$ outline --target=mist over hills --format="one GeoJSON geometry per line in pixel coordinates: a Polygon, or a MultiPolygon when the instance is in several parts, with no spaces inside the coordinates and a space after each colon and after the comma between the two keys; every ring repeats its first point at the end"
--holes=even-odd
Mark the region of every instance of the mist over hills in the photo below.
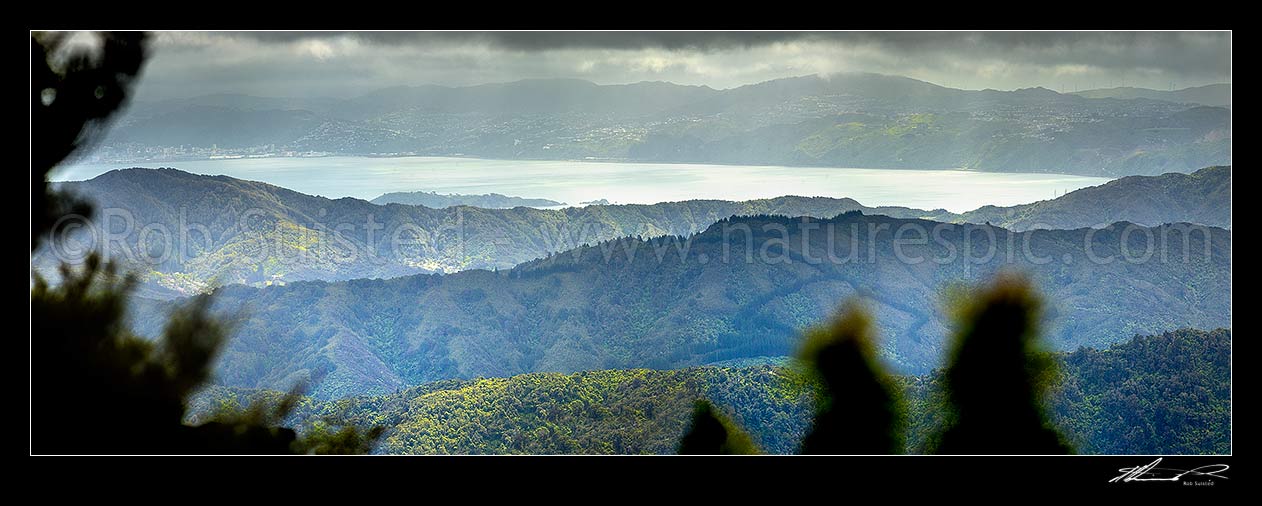
{"type": "MultiPolygon", "coordinates": [[[[504,269],[554,253],[625,236],[691,235],[726,217],[762,214],[827,218],[849,211],[957,223],[986,223],[1020,232],[1034,227],[1068,229],[1102,226],[1120,221],[1149,225],[1184,222],[1230,228],[1231,167],[1211,167],[1190,174],[1168,174],[1157,177],[1134,176],[1075,191],[1055,199],[1010,207],[988,206],[962,214],[897,207],[869,207],[848,198],[786,197],[739,202],[702,200],[641,205],[597,205],[559,209],[450,207],[439,209],[413,205],[379,205],[352,198],[331,199],[307,195],[268,184],[220,176],[203,176],[171,169],[132,169],[113,171],[87,181],[60,184],[98,204],[94,236],[75,235],[143,274],[145,296],[163,298],[196,292],[216,284],[242,283],[260,285],[306,280],[339,280],[470,269],[504,269]],[[100,232],[108,221],[112,235],[100,232]]],[[[52,273],[56,256],[43,249],[33,259],[34,267],[52,273]]]]}
{"type": "Polygon", "coordinates": [[[1113,176],[1181,172],[1230,163],[1230,111],[1225,108],[1151,99],[1090,98],[1038,88],[1009,91],[952,89],[904,77],[869,74],[842,74],[781,79],[724,90],[651,81],[626,85],[599,85],[575,79],[540,79],[465,87],[423,86],[389,88],[351,99],[293,99],[223,95],[137,104],[124,115],[97,156],[102,160],[130,162],[230,155],[343,154],[401,154],[519,159],[604,159],[637,161],[929,169],[956,168],[1009,172],[1050,172],[1113,176]]]}
{"type": "MultiPolygon", "coordinates": [[[[793,197],[740,202],[702,200],[646,205],[585,206],[551,210],[529,208],[493,209],[459,206],[441,209],[399,204],[379,205],[353,198],[331,199],[307,195],[267,184],[219,176],[202,176],[171,169],[133,169],[114,171],[85,182],[65,183],[64,187],[95,201],[100,211],[91,236],[82,239],[109,249],[110,257],[125,262],[151,277],[152,282],[179,291],[200,290],[212,282],[262,284],[309,279],[335,280],[368,277],[392,277],[423,272],[505,268],[588,243],[628,236],[689,235],[729,216],[755,214],[829,216],[863,207],[853,200],[793,197]],[[107,235],[100,231],[110,222],[118,239],[106,243],[107,235]],[[166,235],[142,236],[146,227],[165,229],[166,235]]],[[[35,255],[35,265],[52,268],[54,258],[47,250],[35,255]]]]}
{"type": "MultiPolygon", "coordinates": [[[[825,220],[764,216],[726,219],[689,238],[623,239],[575,249],[497,272],[474,270],[450,274],[336,282],[301,282],[265,288],[230,286],[215,291],[217,308],[234,319],[238,335],[228,344],[217,376],[225,385],[283,389],[298,381],[307,382],[318,398],[382,392],[437,379],[620,368],[678,368],[740,358],[791,354],[800,329],[820,320],[848,295],[859,295],[872,302],[883,341],[880,352],[899,372],[922,373],[938,365],[948,321],[942,305],[953,284],[984,279],[1003,268],[1029,271],[1049,302],[1045,333],[1051,345],[1064,351],[1085,345],[1100,346],[1135,335],[1185,327],[1212,328],[1230,325],[1230,231],[1176,224],[1149,228],[1120,223],[1106,229],[1040,230],[1018,233],[983,225],[953,225],[851,213],[825,220]]],[[[155,335],[162,311],[152,308],[136,318],[147,332],[155,335]]]]}

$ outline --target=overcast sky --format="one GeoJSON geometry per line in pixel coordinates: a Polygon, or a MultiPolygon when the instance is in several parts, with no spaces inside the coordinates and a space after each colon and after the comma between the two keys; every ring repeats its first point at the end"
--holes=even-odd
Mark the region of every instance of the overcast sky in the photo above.
{"type": "Polygon", "coordinates": [[[1231,37],[1227,32],[838,32],[816,33],[762,32],[373,32],[159,32],[137,96],[142,101],[220,93],[242,93],[263,96],[355,96],[389,86],[430,84],[463,85],[552,77],[580,78],[603,84],[659,81],[727,88],[784,77],[854,71],[901,75],[952,87],[1010,89],[1038,86],[1064,91],[1127,85],[1160,89],[1179,88],[1231,81],[1231,37]]]}

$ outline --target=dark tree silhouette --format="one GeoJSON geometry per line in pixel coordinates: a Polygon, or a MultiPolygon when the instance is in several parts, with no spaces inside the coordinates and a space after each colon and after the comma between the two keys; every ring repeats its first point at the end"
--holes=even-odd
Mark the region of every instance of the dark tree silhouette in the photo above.
{"type": "Polygon", "coordinates": [[[1006,272],[960,304],[950,361],[945,376],[948,402],[947,426],[938,438],[934,454],[1072,454],[1072,449],[1048,422],[1043,409],[1043,396],[1055,375],[1055,363],[1050,353],[1039,349],[1039,321],[1042,303],[1026,277],[1006,272]]]}
{"type": "MultiPolygon", "coordinates": [[[[80,267],[60,266],[60,283],[53,287],[36,273],[31,292],[31,453],[133,453],[362,453],[368,451],[381,430],[361,431],[351,426],[334,431],[323,428],[300,440],[292,429],[276,427],[297,398],[296,390],[275,406],[256,405],[244,412],[229,413],[196,427],[183,424],[188,398],[209,378],[211,366],[229,330],[209,315],[209,296],[195,297],[172,315],[159,342],[150,342],[129,332],[126,322],[128,295],[135,278],[118,274],[116,266],[93,254],[80,267]]],[[[32,143],[31,152],[32,252],[44,241],[57,241],[57,237],[46,236],[58,219],[70,213],[90,216],[91,206],[73,196],[49,188],[48,173],[70,155],[99,139],[113,113],[124,103],[146,57],[144,32],[98,34],[101,44],[95,55],[66,52],[66,34],[32,34],[32,143]]]]}
{"type": "Polygon", "coordinates": [[[678,453],[684,455],[748,455],[761,453],[748,435],[720,412],[709,401],[699,400],[695,405],[692,419],[688,430],[680,442],[678,453]]]}
{"type": "Polygon", "coordinates": [[[38,247],[44,234],[64,215],[75,214],[86,216],[90,213],[90,205],[65,193],[52,190],[47,181],[48,175],[57,164],[82,148],[90,146],[105,132],[111,115],[126,103],[133,83],[139,74],[147,55],[145,32],[108,32],[99,34],[100,48],[95,54],[85,51],[72,51],[67,48],[68,33],[37,33],[32,35],[31,186],[32,222],[32,251],[38,247]]]}
{"type": "Polygon", "coordinates": [[[77,272],[63,265],[61,285],[53,288],[38,277],[31,296],[32,348],[32,453],[287,453],[296,438],[293,430],[265,427],[255,417],[243,417],[233,423],[218,422],[194,428],[182,424],[186,398],[208,378],[213,359],[225,335],[225,327],[207,316],[208,297],[198,297],[172,314],[160,342],[152,343],[129,333],[123,319],[133,278],[119,275],[112,264],[104,264],[93,254],[77,272]]]}
{"type": "Polygon", "coordinates": [[[885,454],[900,453],[903,446],[898,401],[891,377],[884,372],[876,353],[870,315],[855,300],[844,304],[830,322],[808,330],[798,357],[818,383],[815,417],[811,429],[802,441],[801,452],[805,454],[885,454]]]}

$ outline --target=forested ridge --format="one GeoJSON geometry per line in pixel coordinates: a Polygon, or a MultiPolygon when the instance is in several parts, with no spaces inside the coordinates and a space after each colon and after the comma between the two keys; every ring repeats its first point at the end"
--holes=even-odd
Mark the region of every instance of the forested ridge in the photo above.
{"type": "MultiPolygon", "coordinates": [[[[327,400],[304,397],[287,421],[302,430],[323,420],[387,428],[376,452],[437,454],[564,453],[673,453],[697,398],[705,396],[747,430],[764,452],[794,453],[811,420],[810,384],[788,364],[739,367],[698,367],[676,370],[602,370],[570,374],[536,373],[509,377],[431,382],[390,394],[327,400]]],[[[1052,423],[1084,454],[1222,454],[1231,452],[1230,330],[1201,331],[1188,329],[1131,339],[1102,349],[1084,348],[1055,356],[1061,372],[1047,404],[1052,423]]],[[[941,421],[941,375],[897,377],[906,405],[906,451],[923,453],[927,438],[941,421]]],[[[281,398],[279,392],[213,386],[195,397],[193,418],[214,412],[220,405],[239,406],[281,398]]]]}
{"type": "MultiPolygon", "coordinates": [[[[173,169],[128,169],[112,171],[90,180],[56,184],[107,210],[112,217],[98,216],[97,230],[107,221],[118,238],[98,247],[142,276],[141,294],[165,299],[204,291],[216,285],[238,283],[258,286],[304,280],[339,280],[478,269],[502,269],[588,244],[626,237],[684,236],[699,233],[723,218],[764,214],[829,218],[847,212],[954,223],[988,224],[1014,231],[1099,227],[1121,221],[1150,226],[1182,222],[1231,228],[1231,167],[1208,167],[1193,173],[1126,177],[1049,200],[1008,207],[988,206],[964,213],[889,206],[871,207],[848,198],[792,196],[746,201],[697,200],[640,205],[598,205],[557,209],[493,209],[465,206],[375,205],[359,199],[315,197],[264,183],[221,176],[196,175],[173,169]],[[169,243],[161,243],[162,236],[141,237],[146,227],[157,227],[168,232],[169,243]]],[[[48,251],[36,251],[35,267],[50,273],[56,263],[48,251]]]]}
{"type": "MultiPolygon", "coordinates": [[[[322,398],[384,392],[430,380],[619,368],[678,368],[740,358],[792,354],[802,329],[819,321],[841,300],[855,294],[871,300],[883,341],[879,352],[902,373],[922,373],[938,366],[949,324],[940,303],[953,285],[1010,268],[1028,269],[1050,302],[1046,339],[1057,350],[1106,345],[1134,334],[1160,332],[1187,326],[1212,328],[1229,324],[1230,232],[1218,228],[1184,235],[1173,225],[1128,232],[1126,228],[1035,231],[1020,235],[989,226],[942,228],[941,242],[895,246],[894,234],[903,226],[934,228],[936,223],[850,213],[826,221],[763,215],[722,221],[690,238],[629,239],[588,246],[497,272],[479,271],[338,282],[303,282],[264,288],[230,286],[215,291],[215,308],[238,326],[217,371],[220,383],[230,386],[284,389],[301,380],[322,398]],[[1135,263],[1120,260],[1123,247],[1142,252],[1146,237],[1188,238],[1189,256],[1135,263]],[[963,251],[985,252],[992,244],[986,232],[994,234],[994,254],[965,259],[963,251]],[[1089,262],[1087,251],[1114,262],[1089,262]],[[829,230],[835,231],[830,261],[829,230]],[[1038,264],[1034,258],[1060,259],[1038,264]]],[[[167,304],[141,306],[134,318],[142,331],[155,336],[167,304]]]]}

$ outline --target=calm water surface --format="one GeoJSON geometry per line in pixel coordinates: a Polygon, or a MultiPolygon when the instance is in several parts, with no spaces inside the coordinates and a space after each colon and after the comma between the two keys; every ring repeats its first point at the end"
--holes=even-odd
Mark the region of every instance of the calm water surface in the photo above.
{"type": "Polygon", "coordinates": [[[572,205],[603,198],[612,203],[651,203],[697,199],[743,200],[787,195],[849,197],[869,206],[892,205],[963,212],[988,204],[1004,206],[1051,199],[1067,191],[1106,183],[1108,178],[1053,174],[986,173],[955,170],[899,170],[881,169],[557,161],[520,161],[430,157],[383,158],[338,156],[314,158],[269,158],[160,162],[126,165],[79,164],[59,169],[53,178],[60,181],[89,179],[109,170],[132,166],[171,167],[198,174],[221,175],[269,183],[305,193],[335,198],[347,196],[369,200],[387,192],[418,190],[468,194],[498,193],[513,196],[550,199],[572,205]]]}

